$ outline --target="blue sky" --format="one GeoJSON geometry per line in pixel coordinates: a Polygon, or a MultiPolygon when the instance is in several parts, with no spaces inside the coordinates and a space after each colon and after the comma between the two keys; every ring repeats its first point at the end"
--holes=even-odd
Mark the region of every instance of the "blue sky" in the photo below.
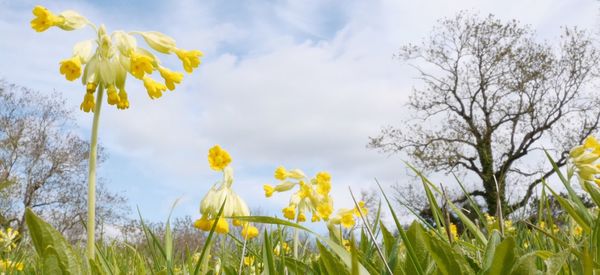
{"type": "MultiPolygon", "coordinates": [[[[67,32],[55,28],[40,34],[30,29],[31,9],[38,3],[56,12],[68,9],[75,9],[97,24],[104,22],[109,30],[157,30],[174,37],[182,48],[202,50],[205,54],[201,68],[185,78],[183,84],[158,100],[150,100],[141,84],[131,78],[128,84],[131,106],[126,112],[104,106],[101,122],[100,141],[110,156],[99,173],[110,189],[128,196],[132,210],[138,205],[145,218],[164,221],[173,202],[182,199],[174,214],[197,216],[199,202],[206,191],[221,176],[209,169],[206,158],[207,149],[218,143],[232,154],[235,173],[234,188],[251,207],[276,215],[286,204],[289,194],[280,194],[268,199],[263,197],[262,184],[273,182],[272,172],[279,165],[302,169],[310,175],[322,170],[330,171],[333,177],[333,194],[338,208],[351,206],[348,185],[357,191],[374,187],[374,177],[386,187],[398,182],[410,182],[399,156],[385,156],[365,148],[368,137],[376,135],[382,125],[396,125],[406,114],[405,102],[413,86],[418,84],[411,69],[392,57],[399,46],[425,37],[438,19],[464,9],[483,14],[492,13],[503,19],[517,19],[537,30],[540,38],[556,42],[562,25],[577,25],[598,34],[598,1],[569,0],[557,1],[357,1],[88,1],[0,1],[0,77],[7,81],[47,93],[58,91],[64,95],[70,108],[77,109],[85,91],[79,82],[67,82],[58,72],[58,62],[69,56],[74,43],[94,36],[90,29],[67,32]]],[[[77,111],[75,115],[83,138],[88,138],[92,115],[77,111]]],[[[178,60],[172,56],[161,58],[170,68],[180,68],[178,60]]]]}

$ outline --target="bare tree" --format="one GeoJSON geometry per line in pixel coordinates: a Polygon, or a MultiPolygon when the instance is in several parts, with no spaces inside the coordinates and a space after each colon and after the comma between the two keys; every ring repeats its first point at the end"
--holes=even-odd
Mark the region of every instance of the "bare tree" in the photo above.
{"type": "MultiPolygon", "coordinates": [[[[69,110],[65,108],[65,104],[59,96],[47,97],[23,88],[0,81],[0,181],[5,183],[0,192],[0,214],[4,224],[16,227],[21,233],[24,229],[24,208],[30,208],[42,216],[68,237],[75,241],[86,233],[83,223],[86,211],[86,172],[89,144],[72,132],[75,126],[69,110]]],[[[125,199],[121,196],[110,192],[101,186],[98,190],[97,197],[100,202],[97,211],[98,220],[105,222],[116,222],[125,217],[126,210],[125,199]]]]}
{"type": "Polygon", "coordinates": [[[569,149],[597,130],[600,117],[599,97],[587,92],[597,74],[599,54],[586,32],[576,29],[564,28],[559,47],[535,41],[535,32],[515,21],[502,22],[491,15],[483,17],[462,12],[453,17],[440,20],[438,25],[420,45],[409,45],[402,47],[398,56],[415,68],[423,86],[414,89],[408,105],[414,111],[415,117],[402,123],[402,127],[384,127],[379,136],[370,138],[369,147],[389,153],[406,152],[420,168],[436,172],[462,172],[476,176],[479,187],[469,192],[471,196],[483,198],[489,212],[496,213],[499,204],[506,213],[525,206],[539,184],[554,173],[543,156],[543,148],[556,148],[550,152],[560,168],[567,162],[569,149]]]}

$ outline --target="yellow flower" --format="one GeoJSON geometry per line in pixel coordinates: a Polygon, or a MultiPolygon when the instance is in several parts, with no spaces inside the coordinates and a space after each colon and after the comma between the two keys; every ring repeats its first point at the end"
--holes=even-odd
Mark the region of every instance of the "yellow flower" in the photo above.
{"type": "Polygon", "coordinates": [[[112,85],[108,87],[107,92],[107,100],[109,105],[112,105],[119,104],[120,98],[114,85],[112,85]]]}
{"type": "Polygon", "coordinates": [[[321,220],[321,218],[317,215],[313,214],[311,220],[311,222],[317,222],[321,220]]]}
{"type": "Polygon", "coordinates": [[[210,221],[204,217],[197,219],[194,223],[194,227],[201,230],[206,231],[210,231],[212,226],[212,225],[211,221],[210,221]]]}
{"type": "Polygon", "coordinates": [[[84,100],[80,106],[80,109],[86,113],[91,111],[93,112],[95,105],[95,99],[93,93],[87,92],[84,97],[84,100]]]}
{"type": "Polygon", "coordinates": [[[221,171],[227,166],[231,163],[232,160],[228,152],[220,147],[219,145],[214,145],[209,151],[208,159],[210,167],[214,170],[217,171],[221,171]]]}
{"type": "Polygon", "coordinates": [[[60,62],[60,73],[65,76],[66,80],[72,81],[80,77],[81,75],[81,64],[82,66],[80,59],[77,57],[71,57],[73,58],[66,59],[60,62]]]}
{"type": "Polygon", "coordinates": [[[151,57],[133,51],[130,55],[130,73],[134,76],[139,79],[144,79],[144,74],[151,74],[154,68],[152,61],[153,61],[151,57]]]}
{"type": "Polygon", "coordinates": [[[143,80],[144,86],[147,90],[149,97],[152,99],[160,98],[162,96],[162,92],[166,91],[167,87],[163,84],[156,81],[149,77],[144,77],[143,80]]]}
{"type": "Polygon", "coordinates": [[[32,20],[30,24],[33,29],[38,32],[42,32],[53,26],[56,26],[60,24],[64,21],[64,18],[57,16],[44,7],[39,5],[35,6],[32,12],[37,17],[32,20]]]}
{"type": "Polygon", "coordinates": [[[358,207],[355,207],[354,211],[354,215],[358,217],[360,217],[362,212],[363,217],[364,216],[368,214],[368,208],[365,207],[365,202],[363,201],[359,201],[358,203],[358,207]]]}
{"type": "Polygon", "coordinates": [[[0,271],[23,271],[24,269],[24,264],[21,262],[14,262],[10,260],[6,259],[8,260],[0,260],[0,271]]]}
{"type": "Polygon", "coordinates": [[[581,228],[579,225],[576,225],[573,230],[573,235],[577,238],[581,236],[583,232],[582,226],[581,228]]]}
{"type": "Polygon", "coordinates": [[[175,72],[161,66],[159,66],[159,70],[160,74],[163,78],[168,89],[172,91],[175,89],[175,84],[179,84],[182,80],[183,78],[183,74],[178,72],[175,72]]]}
{"type": "Polygon", "coordinates": [[[290,220],[293,220],[295,217],[295,207],[294,205],[290,205],[282,210],[284,217],[290,220]]]}
{"type": "Polygon", "coordinates": [[[245,225],[241,232],[242,237],[243,237],[246,239],[252,239],[258,236],[259,234],[259,232],[257,228],[253,226],[249,225],[245,225]]]}
{"type": "Polygon", "coordinates": [[[311,196],[312,190],[310,186],[306,184],[302,181],[299,182],[300,185],[299,196],[301,199],[306,198],[310,196],[311,196]]]}
{"type": "Polygon", "coordinates": [[[244,257],[244,265],[248,266],[252,266],[254,263],[254,257],[252,256],[248,256],[244,257]]]}
{"type": "MultiPolygon", "coordinates": [[[[32,11],[35,17],[31,22],[31,27],[38,32],[44,31],[53,26],[69,31],[89,26],[95,31],[94,39],[83,40],[75,44],[72,57],[60,62],[60,74],[70,81],[81,78],[83,84],[93,83],[100,88],[99,93],[108,90],[108,101],[110,105],[114,105],[119,109],[128,109],[130,105],[125,92],[125,84],[128,73],[138,79],[142,80],[147,91],[152,99],[161,97],[163,92],[167,90],[174,90],[176,84],[181,83],[184,74],[159,66],[160,60],[150,51],[138,46],[135,35],[141,36],[152,49],[163,54],[175,53],[183,62],[185,69],[189,72],[200,64],[201,52],[196,50],[185,51],[176,48],[174,39],[158,32],[137,32],[115,31],[109,34],[104,25],[96,26],[75,11],[66,10],[57,15],[42,6],[36,6],[32,11]],[[147,76],[158,69],[166,85],[160,84],[147,76]],[[117,95],[115,88],[120,91],[117,95]]],[[[87,96],[85,102],[81,105],[81,109],[86,112],[93,111],[92,100],[87,96]]]]}
{"type": "MultiPolygon", "coordinates": [[[[222,217],[218,219],[216,229],[217,233],[226,234],[229,230],[228,224],[225,218],[233,219],[234,225],[239,226],[247,224],[236,219],[236,217],[249,216],[250,214],[248,207],[244,201],[232,190],[233,178],[233,169],[227,165],[232,161],[229,154],[217,145],[209,150],[208,160],[211,167],[215,170],[223,172],[223,179],[212,186],[202,200],[200,204],[200,212],[202,219],[215,220],[222,205],[223,209],[222,217]]],[[[202,225],[199,221],[199,226],[202,225]]]]}
{"type": "Polygon", "coordinates": [[[304,213],[300,212],[297,218],[297,222],[304,222],[306,221],[306,217],[304,213]]]}
{"type": "Polygon", "coordinates": [[[333,213],[333,205],[330,203],[322,203],[318,205],[317,206],[317,212],[320,218],[325,219],[323,220],[328,220],[330,215],[333,213]]]}
{"type": "Polygon", "coordinates": [[[185,72],[192,73],[193,69],[198,67],[200,63],[200,57],[203,55],[201,51],[197,50],[192,50],[188,51],[180,49],[174,49],[174,51],[179,59],[182,61],[185,72]]]}
{"type": "Polygon", "coordinates": [[[16,247],[16,243],[15,242],[19,236],[19,232],[9,227],[5,230],[0,230],[0,242],[4,251],[9,252],[16,247]]]}
{"type": "Polygon", "coordinates": [[[288,176],[288,172],[287,171],[283,166],[279,166],[275,171],[274,175],[275,179],[281,180],[285,180],[288,176]]]}
{"type": "Polygon", "coordinates": [[[353,217],[353,212],[346,212],[342,214],[340,220],[341,225],[347,228],[352,228],[355,224],[354,215],[353,217]]]}
{"type": "Polygon", "coordinates": [[[584,141],[583,146],[588,149],[595,149],[593,150],[600,148],[600,143],[595,137],[590,135],[584,141]]]}
{"type": "Polygon", "coordinates": [[[227,221],[223,218],[219,218],[217,221],[217,225],[215,231],[218,233],[223,234],[227,234],[229,231],[229,227],[227,221]]]}
{"type": "Polygon", "coordinates": [[[540,221],[539,223],[539,227],[542,229],[545,229],[546,225],[544,221],[540,221]]]}
{"type": "Polygon", "coordinates": [[[516,228],[513,225],[512,220],[505,220],[504,223],[504,227],[506,232],[510,234],[512,234],[516,232],[516,228]]]}
{"type": "Polygon", "coordinates": [[[268,184],[264,184],[266,185],[263,185],[263,188],[265,192],[265,197],[271,197],[275,190],[274,187],[268,184]]]}
{"type": "Polygon", "coordinates": [[[322,195],[326,195],[330,192],[331,188],[331,177],[329,173],[325,172],[319,172],[316,176],[317,188],[317,192],[322,195]]]}
{"type": "Polygon", "coordinates": [[[129,107],[128,95],[124,89],[121,89],[119,92],[118,97],[119,95],[119,100],[117,104],[117,108],[122,110],[130,108],[129,107]]]}
{"type": "Polygon", "coordinates": [[[345,249],[350,252],[351,250],[351,246],[352,246],[350,241],[348,240],[343,240],[342,242],[345,249]]]}
{"type": "Polygon", "coordinates": [[[450,229],[451,234],[453,238],[454,239],[458,239],[459,237],[457,227],[454,223],[451,223],[449,227],[450,229]]]}
{"type": "Polygon", "coordinates": [[[559,232],[560,232],[560,227],[559,227],[555,224],[553,224],[552,227],[552,231],[555,235],[556,234],[559,232]]]}

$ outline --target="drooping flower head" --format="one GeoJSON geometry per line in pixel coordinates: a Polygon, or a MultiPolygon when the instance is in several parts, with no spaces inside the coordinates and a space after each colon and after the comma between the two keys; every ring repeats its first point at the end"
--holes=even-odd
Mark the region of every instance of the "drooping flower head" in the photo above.
{"type": "Polygon", "coordinates": [[[355,219],[359,219],[362,213],[362,216],[366,216],[368,212],[368,208],[365,207],[365,203],[362,201],[358,202],[358,207],[352,208],[342,208],[338,210],[336,214],[329,220],[329,224],[334,225],[340,225],[346,228],[352,228],[356,224],[355,219]]]}
{"type": "Polygon", "coordinates": [[[242,237],[249,239],[258,236],[258,229],[245,222],[241,222],[235,219],[235,217],[245,216],[249,216],[250,212],[245,202],[232,190],[233,178],[233,168],[230,167],[231,159],[229,153],[217,145],[216,145],[209,150],[208,160],[211,168],[214,170],[223,172],[223,178],[212,186],[202,200],[200,206],[200,210],[201,218],[195,221],[194,226],[204,231],[209,231],[214,223],[217,222],[216,231],[218,233],[225,234],[229,232],[229,224],[226,219],[233,219],[234,226],[243,226],[242,237]],[[218,212],[225,201],[223,213],[221,217],[217,220],[218,212]]]}
{"type": "Polygon", "coordinates": [[[177,47],[174,39],[159,32],[135,32],[115,31],[108,34],[103,24],[98,27],[77,12],[69,10],[56,14],[41,6],[36,6],[32,11],[35,17],[31,22],[31,27],[38,32],[42,32],[52,27],[57,27],[64,30],[69,31],[89,26],[96,32],[96,38],[79,42],[74,47],[72,56],[61,61],[59,71],[67,80],[72,81],[81,78],[82,83],[86,88],[86,94],[80,108],[85,112],[94,111],[96,102],[94,95],[97,88],[107,91],[107,102],[119,109],[129,109],[129,101],[125,86],[127,73],[142,81],[150,99],[160,98],[167,89],[173,91],[176,84],[182,83],[183,73],[173,71],[161,65],[160,60],[151,52],[138,46],[136,36],[142,38],[150,48],[159,53],[166,54],[174,54],[181,60],[184,70],[189,73],[199,66],[202,52],[195,50],[184,50],[177,47]],[[157,70],[164,81],[164,84],[151,77],[157,70]]]}
{"type": "Polygon", "coordinates": [[[569,156],[575,170],[581,181],[587,181],[594,182],[600,186],[600,179],[596,176],[600,174],[600,164],[598,160],[600,159],[600,143],[593,136],[589,136],[584,140],[583,144],[575,147],[571,149],[569,156]]]}
{"type": "Polygon", "coordinates": [[[281,166],[274,171],[274,178],[281,182],[274,186],[266,183],[263,187],[266,197],[270,197],[276,192],[285,192],[298,187],[297,191],[291,195],[288,206],[282,209],[283,216],[287,219],[299,222],[303,222],[307,220],[306,214],[311,213],[311,222],[316,222],[322,220],[328,220],[333,211],[333,201],[329,195],[331,188],[331,176],[326,172],[320,172],[312,179],[307,177],[304,172],[298,169],[288,170],[285,167],[281,166]]]}
{"type": "Polygon", "coordinates": [[[15,248],[16,246],[16,242],[19,237],[19,233],[18,231],[13,229],[13,228],[8,227],[8,228],[0,230],[0,244],[4,252],[9,252],[15,248]]]}

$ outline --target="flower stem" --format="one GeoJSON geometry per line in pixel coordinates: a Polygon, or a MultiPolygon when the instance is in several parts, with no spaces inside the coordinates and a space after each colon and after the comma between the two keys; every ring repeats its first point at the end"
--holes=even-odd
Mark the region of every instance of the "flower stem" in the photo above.
{"type": "Polygon", "coordinates": [[[88,206],[87,229],[87,253],[89,261],[95,259],[95,203],[96,195],[95,197],[96,172],[97,150],[98,128],[101,108],[103,97],[104,87],[99,83],[97,90],[96,104],[95,105],[90,145],[89,160],[88,187],[88,206]]]}
{"type": "Polygon", "coordinates": [[[293,251],[294,257],[297,261],[298,257],[298,253],[299,237],[299,233],[297,228],[294,228],[294,236],[293,251]]]}

